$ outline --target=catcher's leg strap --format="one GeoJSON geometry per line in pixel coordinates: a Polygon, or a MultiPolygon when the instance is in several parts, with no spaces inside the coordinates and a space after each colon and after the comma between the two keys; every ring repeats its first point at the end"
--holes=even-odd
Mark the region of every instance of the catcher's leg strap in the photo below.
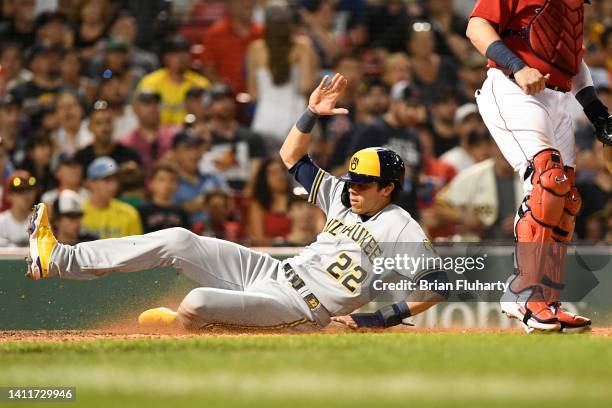
{"type": "Polygon", "coordinates": [[[564,207],[562,216],[559,222],[553,229],[553,239],[560,242],[569,243],[572,239],[575,226],[575,217],[581,207],[581,197],[575,185],[575,170],[570,167],[565,167],[565,173],[570,183],[570,190],[565,197],[564,207]]]}

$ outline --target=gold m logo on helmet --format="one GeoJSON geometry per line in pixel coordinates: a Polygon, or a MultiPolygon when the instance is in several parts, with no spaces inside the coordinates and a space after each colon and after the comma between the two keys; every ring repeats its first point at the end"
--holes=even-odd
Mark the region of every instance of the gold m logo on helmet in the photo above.
{"type": "Polygon", "coordinates": [[[350,170],[354,171],[355,170],[357,169],[359,162],[359,158],[357,157],[353,157],[350,164],[350,170]]]}

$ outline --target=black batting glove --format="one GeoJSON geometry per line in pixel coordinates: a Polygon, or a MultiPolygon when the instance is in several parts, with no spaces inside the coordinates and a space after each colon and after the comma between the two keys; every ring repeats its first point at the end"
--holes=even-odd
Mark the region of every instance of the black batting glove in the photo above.
{"type": "Polygon", "coordinates": [[[597,139],[605,145],[610,146],[612,145],[612,115],[608,115],[607,117],[601,117],[592,122],[595,128],[595,132],[597,139]]]}
{"type": "Polygon", "coordinates": [[[597,98],[592,90],[592,86],[582,91],[576,96],[579,102],[583,105],[584,113],[595,128],[595,134],[598,140],[602,142],[605,145],[612,145],[612,115],[610,115],[606,106],[597,98]],[[587,98],[584,98],[584,94],[586,94],[587,98]]]}
{"type": "Polygon", "coordinates": [[[404,319],[412,315],[411,314],[410,310],[405,302],[400,302],[386,306],[373,313],[354,313],[350,315],[360,329],[362,327],[377,328],[386,328],[402,324],[404,319]]]}

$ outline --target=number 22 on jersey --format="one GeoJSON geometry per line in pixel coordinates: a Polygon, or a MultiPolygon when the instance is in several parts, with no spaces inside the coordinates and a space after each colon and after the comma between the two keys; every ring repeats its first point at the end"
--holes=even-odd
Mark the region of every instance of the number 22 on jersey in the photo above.
{"type": "Polygon", "coordinates": [[[342,286],[352,293],[355,293],[357,289],[365,280],[367,276],[367,271],[358,264],[353,264],[352,258],[346,253],[341,253],[336,261],[332,262],[325,270],[331,277],[340,282],[342,286]]]}

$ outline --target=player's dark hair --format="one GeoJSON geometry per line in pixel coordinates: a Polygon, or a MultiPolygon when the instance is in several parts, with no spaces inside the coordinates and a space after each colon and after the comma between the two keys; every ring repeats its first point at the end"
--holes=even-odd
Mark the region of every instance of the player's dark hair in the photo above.
{"type": "MultiPolygon", "coordinates": [[[[268,158],[262,161],[254,178],[253,195],[253,199],[263,208],[267,210],[270,209],[272,202],[272,192],[267,181],[267,175],[270,166],[275,163],[280,163],[280,160],[268,158]]],[[[291,189],[291,183],[287,180],[286,194],[290,201],[292,200],[293,196],[291,189]]]]}
{"type": "Polygon", "coordinates": [[[394,188],[391,194],[390,199],[390,203],[393,203],[397,198],[400,192],[401,188],[400,184],[398,182],[394,181],[379,181],[378,183],[377,181],[378,189],[379,190],[380,190],[385,187],[386,187],[390,184],[394,184],[394,188]]]}
{"type": "Polygon", "coordinates": [[[269,51],[269,66],[273,81],[275,85],[282,85],[289,81],[291,68],[289,60],[289,55],[293,44],[292,40],[293,36],[293,20],[291,12],[288,7],[281,5],[272,5],[265,8],[266,26],[264,36],[265,42],[269,51]]]}

